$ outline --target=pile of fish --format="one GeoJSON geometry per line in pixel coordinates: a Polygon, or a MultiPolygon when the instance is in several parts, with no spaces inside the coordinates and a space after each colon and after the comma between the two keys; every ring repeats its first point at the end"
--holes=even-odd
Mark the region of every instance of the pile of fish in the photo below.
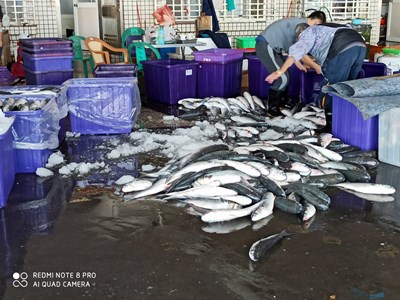
{"type": "MultiPolygon", "coordinates": [[[[334,186],[355,194],[359,197],[374,201],[393,201],[394,188],[388,185],[369,183],[371,177],[368,170],[377,167],[376,151],[362,151],[357,147],[348,145],[328,133],[315,134],[315,130],[324,124],[323,111],[318,107],[307,106],[300,109],[282,110],[286,117],[246,116],[241,112],[223,120],[219,119],[215,124],[223,141],[200,149],[186,156],[171,160],[166,166],[154,173],[142,173],[140,178],[122,186],[123,198],[127,201],[151,196],[166,201],[179,201],[190,206],[188,212],[201,216],[201,220],[207,224],[222,224],[228,221],[247,218],[253,222],[261,222],[271,217],[275,209],[299,216],[303,222],[310,222],[317,212],[328,210],[332,199],[322,190],[328,186],[334,186]]],[[[257,242],[250,248],[249,255],[252,260],[257,261],[267,249],[289,233],[285,231],[257,242]]],[[[221,105],[222,101],[218,100],[218,108],[222,115],[237,110],[234,105],[243,110],[248,106],[237,104],[221,105]]],[[[206,106],[215,107],[214,103],[206,106]]]]}
{"type": "Polygon", "coordinates": [[[6,99],[0,99],[0,108],[3,112],[14,111],[34,111],[42,109],[47,103],[49,99],[41,99],[30,101],[22,97],[15,100],[14,98],[10,97],[6,99]]]}

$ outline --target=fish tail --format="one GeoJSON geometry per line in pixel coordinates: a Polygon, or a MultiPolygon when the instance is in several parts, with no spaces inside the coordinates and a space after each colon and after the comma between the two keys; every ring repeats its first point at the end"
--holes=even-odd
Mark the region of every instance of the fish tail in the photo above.
{"type": "Polygon", "coordinates": [[[284,236],[282,237],[286,236],[290,236],[294,234],[295,233],[291,233],[286,230],[288,229],[284,229],[284,231],[283,229],[279,235],[284,236]]]}

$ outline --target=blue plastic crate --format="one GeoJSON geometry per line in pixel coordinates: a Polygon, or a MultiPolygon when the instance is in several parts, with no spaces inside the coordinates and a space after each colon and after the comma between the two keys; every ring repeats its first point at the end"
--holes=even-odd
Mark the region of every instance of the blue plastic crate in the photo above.
{"type": "Polygon", "coordinates": [[[175,105],[180,99],[187,98],[196,97],[196,91],[198,66],[198,62],[176,59],[162,59],[160,60],[153,60],[143,61],[144,74],[147,96],[149,99],[166,104],[175,105]]]}
{"type": "Polygon", "coordinates": [[[21,54],[23,58],[23,63],[24,67],[32,71],[52,71],[69,70],[73,68],[73,53],[65,54],[61,55],[57,54],[32,54],[21,50],[21,54]]]}
{"type": "Polygon", "coordinates": [[[240,94],[241,90],[242,72],[242,59],[233,60],[224,62],[200,62],[198,68],[197,93],[197,97],[202,98],[211,96],[218,97],[235,97],[240,94]]]}
{"type": "Polygon", "coordinates": [[[117,78],[93,78],[71,79],[64,83],[67,88],[67,94],[71,131],[86,134],[110,134],[129,133],[131,132],[140,112],[141,104],[140,95],[137,83],[137,78],[133,77],[119,77],[117,78]]]}
{"type": "Polygon", "coordinates": [[[73,78],[74,69],[57,70],[51,71],[35,71],[28,68],[24,66],[25,75],[27,85],[59,85],[63,84],[67,80],[73,78]]]}
{"type": "Polygon", "coordinates": [[[13,138],[11,126],[4,134],[0,134],[0,208],[4,207],[6,204],[11,190],[14,182],[15,170],[14,165],[13,142],[13,138]]]}
{"type": "Polygon", "coordinates": [[[331,94],[333,103],[332,110],[332,132],[334,136],[340,139],[344,142],[351,145],[360,147],[363,150],[378,150],[378,125],[379,121],[378,116],[375,116],[366,120],[363,119],[362,115],[355,105],[335,94],[331,94]]]}

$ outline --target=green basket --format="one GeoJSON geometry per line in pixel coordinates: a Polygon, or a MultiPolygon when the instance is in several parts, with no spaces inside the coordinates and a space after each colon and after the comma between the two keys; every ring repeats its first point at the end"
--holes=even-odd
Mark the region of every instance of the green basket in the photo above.
{"type": "Polygon", "coordinates": [[[256,37],[237,37],[236,40],[236,48],[255,48],[256,42],[256,37]]]}
{"type": "Polygon", "coordinates": [[[390,48],[383,48],[382,51],[385,55],[400,55],[400,49],[390,48]]]}

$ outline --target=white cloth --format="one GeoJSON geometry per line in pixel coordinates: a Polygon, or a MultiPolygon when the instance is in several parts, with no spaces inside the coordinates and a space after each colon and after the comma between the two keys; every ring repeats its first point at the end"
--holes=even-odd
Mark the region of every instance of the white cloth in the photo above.
{"type": "Polygon", "coordinates": [[[223,6],[224,0],[213,0],[214,7],[215,11],[219,11],[223,9],[223,6]]]}

